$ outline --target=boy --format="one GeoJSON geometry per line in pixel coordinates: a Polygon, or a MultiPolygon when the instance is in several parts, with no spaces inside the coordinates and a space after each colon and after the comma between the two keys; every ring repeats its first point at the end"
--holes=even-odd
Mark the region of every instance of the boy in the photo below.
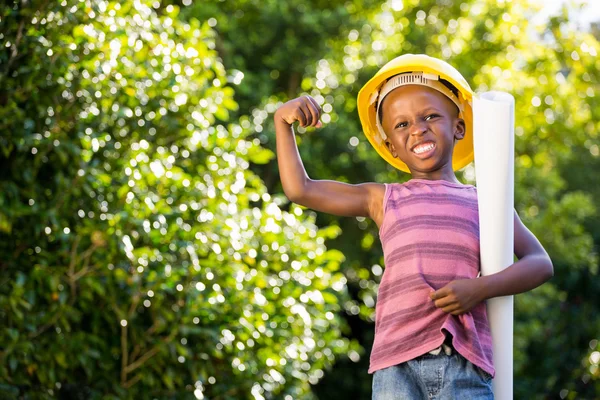
{"type": "Polygon", "coordinates": [[[459,183],[454,171],[473,161],[471,102],[472,92],[459,72],[445,62],[423,55],[408,54],[390,61],[363,88],[358,97],[359,112],[365,133],[379,154],[397,168],[412,174],[412,179],[402,184],[365,183],[354,185],[334,181],[309,179],[305,171],[295,142],[292,124],[297,121],[303,126],[321,127],[319,104],[308,95],[283,104],[275,114],[278,165],[284,192],[291,201],[316,210],[337,215],[370,217],[377,224],[384,253],[385,269],[378,292],[374,342],[369,373],[373,373],[373,399],[466,398],[492,399],[491,380],[495,372],[492,364],[491,339],[484,300],[492,297],[518,294],[539,286],[553,275],[552,263],[538,240],[514,214],[514,252],[519,261],[499,273],[479,278],[479,234],[476,187],[459,183]]]}

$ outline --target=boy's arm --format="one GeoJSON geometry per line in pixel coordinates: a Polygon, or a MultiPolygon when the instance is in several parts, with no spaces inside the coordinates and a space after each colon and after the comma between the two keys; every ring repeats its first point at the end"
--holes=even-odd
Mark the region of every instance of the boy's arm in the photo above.
{"type": "Polygon", "coordinates": [[[553,266],[551,260],[539,241],[523,223],[515,211],[514,216],[514,252],[518,259],[514,264],[497,273],[473,279],[456,280],[449,283],[442,288],[430,294],[431,299],[435,301],[435,306],[454,315],[464,314],[481,302],[490,298],[517,294],[531,290],[541,285],[553,276],[553,266]]]}
{"type": "Polygon", "coordinates": [[[484,300],[490,298],[509,295],[513,295],[531,290],[539,286],[551,278],[554,275],[552,263],[547,253],[539,241],[523,223],[515,210],[514,217],[514,252],[519,261],[499,272],[491,275],[480,277],[483,291],[484,300]]]}
{"type": "Polygon", "coordinates": [[[297,120],[301,126],[322,127],[319,119],[321,111],[317,102],[311,96],[303,96],[286,103],[278,109],[274,116],[275,124],[277,157],[280,176],[284,192],[291,201],[315,210],[341,216],[361,216],[374,218],[379,225],[382,218],[382,202],[385,185],[376,183],[366,183],[354,185],[330,180],[313,180],[308,177],[299,154],[294,135],[292,124],[297,120]]]}

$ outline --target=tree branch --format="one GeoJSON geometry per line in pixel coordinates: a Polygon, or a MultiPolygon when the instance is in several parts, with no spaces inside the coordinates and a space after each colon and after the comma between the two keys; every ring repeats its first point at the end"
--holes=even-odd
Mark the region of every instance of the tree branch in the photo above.
{"type": "Polygon", "coordinates": [[[25,21],[25,17],[20,22],[15,41],[11,47],[11,54],[6,66],[4,76],[9,76],[10,69],[17,56],[18,52],[17,48],[22,38],[22,32],[24,25],[25,21]]]}
{"type": "Polygon", "coordinates": [[[69,304],[73,304],[75,300],[76,294],[76,282],[74,278],[75,272],[75,267],[77,263],[77,249],[80,242],[81,238],[80,236],[76,236],[71,250],[70,257],[69,269],[67,274],[69,279],[69,284],[71,292],[71,297],[69,300],[69,304]]]}
{"type": "Polygon", "coordinates": [[[137,374],[135,377],[128,381],[123,384],[123,387],[127,389],[134,385],[136,383],[140,380],[142,376],[141,374],[137,374]]]}
{"type": "Polygon", "coordinates": [[[121,327],[121,350],[122,354],[121,365],[121,385],[125,385],[127,381],[127,366],[128,362],[127,339],[127,325],[121,327]]]}
{"type": "Polygon", "coordinates": [[[128,373],[133,371],[138,368],[144,363],[155,355],[160,351],[159,346],[156,346],[144,354],[138,359],[136,361],[129,365],[124,368],[125,373],[128,373]]]}
{"type": "Polygon", "coordinates": [[[140,367],[144,363],[159,352],[161,344],[170,342],[174,338],[178,332],[178,329],[174,329],[170,335],[160,340],[163,342],[156,345],[151,349],[134,362],[129,365],[125,368],[126,373],[129,373],[140,367]]]}

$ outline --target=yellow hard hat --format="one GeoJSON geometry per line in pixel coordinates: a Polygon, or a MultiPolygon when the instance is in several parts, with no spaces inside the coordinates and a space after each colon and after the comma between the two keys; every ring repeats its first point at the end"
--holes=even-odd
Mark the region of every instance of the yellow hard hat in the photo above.
{"type": "Polygon", "coordinates": [[[364,132],[370,142],[376,150],[388,163],[405,172],[410,172],[406,164],[397,158],[393,157],[385,143],[386,137],[378,119],[378,106],[382,98],[393,89],[404,84],[417,84],[431,87],[441,92],[450,98],[459,107],[459,117],[465,121],[466,129],[464,138],[455,144],[452,162],[453,169],[457,170],[464,167],[472,161],[474,156],[473,143],[473,115],[471,102],[473,93],[469,85],[459,71],[445,61],[422,54],[404,54],[388,62],[365,84],[359,92],[357,102],[359,115],[364,132]],[[440,83],[438,79],[444,79],[453,85],[459,92],[458,98],[447,87],[440,83]],[[413,73],[396,78],[394,82],[389,78],[406,73],[413,73]]]}

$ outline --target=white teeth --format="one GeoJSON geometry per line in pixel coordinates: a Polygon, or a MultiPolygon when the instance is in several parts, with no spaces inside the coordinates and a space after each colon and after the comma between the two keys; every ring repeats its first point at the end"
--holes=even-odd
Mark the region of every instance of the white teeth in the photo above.
{"type": "Polygon", "coordinates": [[[427,144],[419,145],[412,150],[417,154],[420,154],[431,150],[436,146],[432,143],[425,143],[427,144]]]}

